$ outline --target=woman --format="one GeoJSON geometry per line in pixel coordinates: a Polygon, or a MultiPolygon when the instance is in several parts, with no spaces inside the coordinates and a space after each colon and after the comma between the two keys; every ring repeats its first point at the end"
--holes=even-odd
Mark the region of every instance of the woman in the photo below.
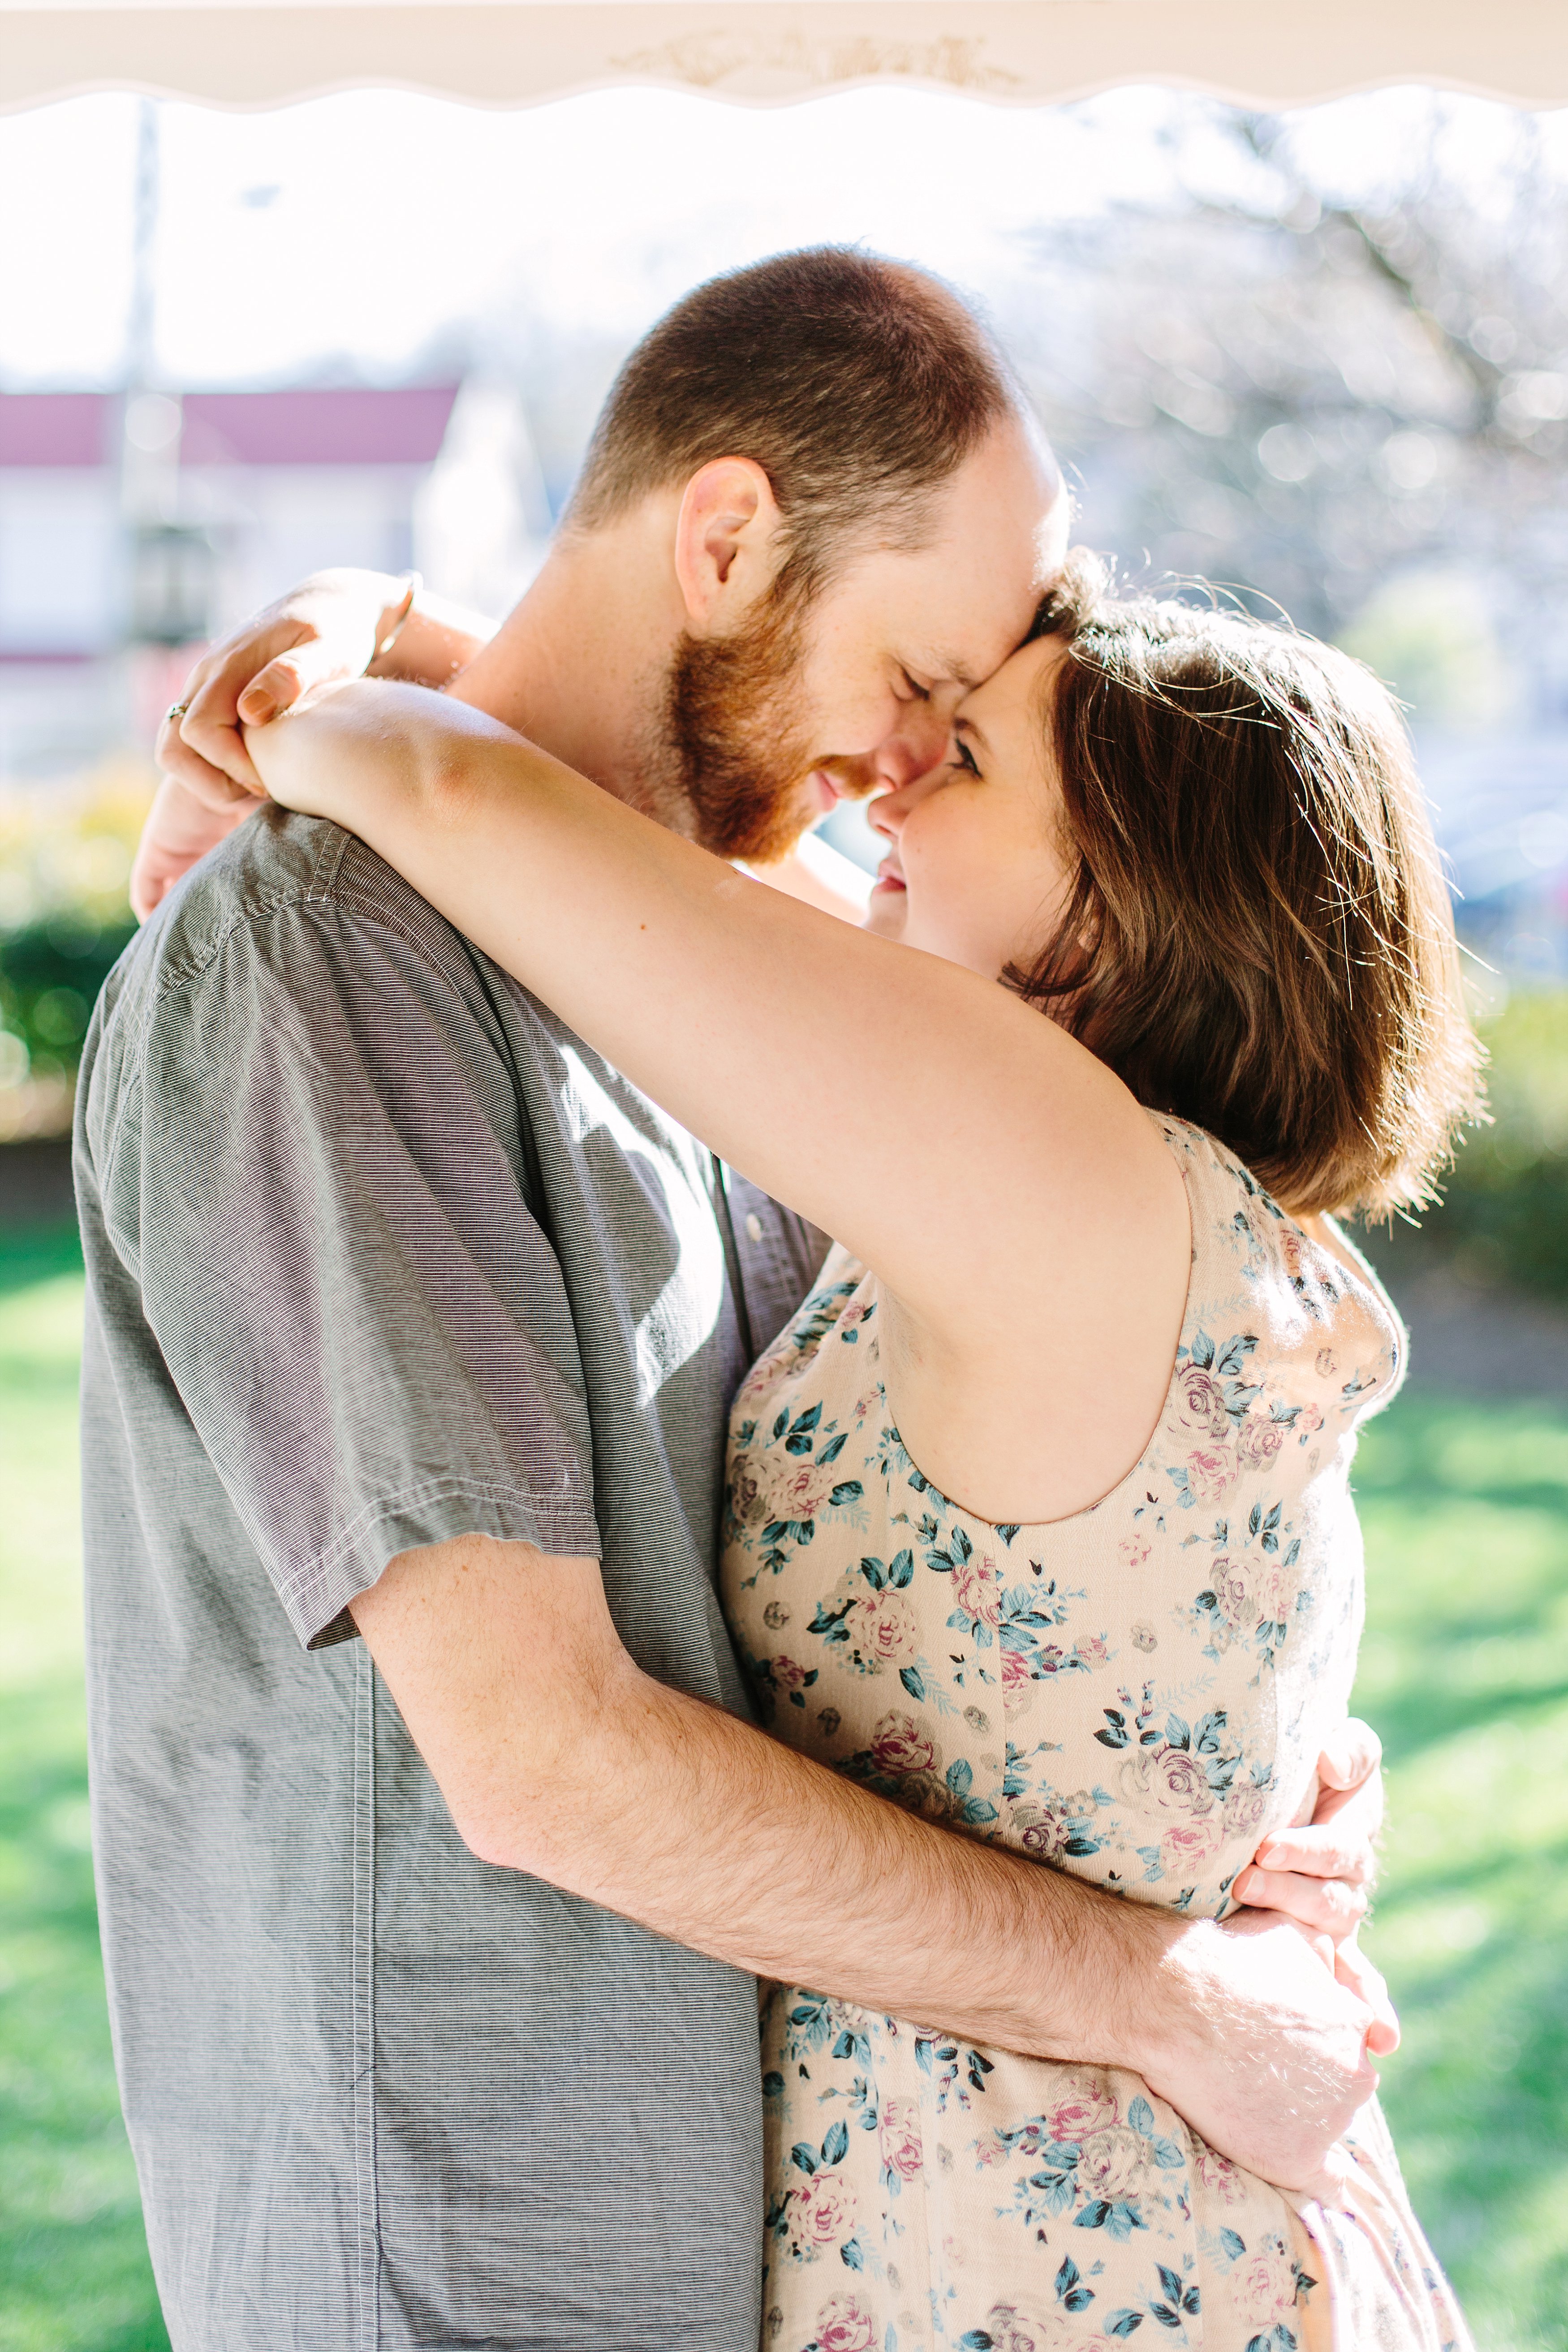
{"type": "MultiPolygon", "coordinates": [[[[1458,1008],[1448,907],[1394,707],[1355,664],[1289,633],[1174,604],[1112,604],[1080,564],[1026,647],[963,708],[948,766],[873,805],[889,846],[865,932],[777,896],[626,809],[481,715],[407,689],[358,685],[247,739],[269,792],[358,831],[471,938],[726,1158],[842,1238],[813,1296],[744,1383],[732,1423],[724,1570],[725,1611],[775,1734],[894,1799],[1141,1900],[1218,1916],[1260,1836],[1311,1812],[1313,1759],[1352,1684],[1361,1612],[1360,1544],[1347,1484],[1356,1430],[1403,1371],[1403,1339],[1387,1297],[1328,1214],[1420,1202],[1475,1092],[1476,1048],[1458,1008]]],[[[765,2003],[767,2341],[786,2352],[1110,2347],[1140,2331],[1237,2352],[1468,2343],[1414,2219],[1375,2108],[1350,2142],[1343,2210],[1297,2202],[1216,2157],[1134,2077],[985,2051],[790,1987],[765,2003]]]]}

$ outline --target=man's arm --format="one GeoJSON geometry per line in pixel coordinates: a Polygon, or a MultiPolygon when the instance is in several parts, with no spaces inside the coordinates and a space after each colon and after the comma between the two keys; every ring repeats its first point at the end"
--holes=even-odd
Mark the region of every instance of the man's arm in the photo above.
{"type": "Polygon", "coordinates": [[[924,1822],[638,1669],[619,1643],[605,1606],[597,1563],[473,1537],[401,1554],[350,1607],[464,1840],[482,1861],[532,1874],[735,1966],[1031,2053],[1136,2070],[1213,2144],[1249,2168],[1296,2188],[1319,2184],[1327,2152],[1376,2084],[1363,2051],[1372,2014],[1340,1987],[1294,1928],[1259,1913],[1226,1927],[1138,1905],[924,1822]]]}

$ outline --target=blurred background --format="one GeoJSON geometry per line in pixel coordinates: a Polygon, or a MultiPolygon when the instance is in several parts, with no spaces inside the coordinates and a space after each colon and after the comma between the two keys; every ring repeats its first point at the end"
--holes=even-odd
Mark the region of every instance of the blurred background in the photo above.
{"type": "MultiPolygon", "coordinates": [[[[163,2346],[108,2048],[92,1900],[80,1692],[74,1408],[80,1294],[66,1149],[75,1066],[95,992],[132,931],[124,883],[148,797],[153,728],[202,644],[317,565],[417,566],[431,587],[499,614],[531,578],[618,361],[666,303],[703,275],[797,242],[858,240],[934,267],[978,297],[1015,358],[1076,485],[1079,532],[1140,583],[1207,581],[1351,647],[1405,699],[1454,884],[1471,996],[1492,1056],[1492,1121],[1463,1146],[1440,1211],[1368,1239],[1413,1327],[1413,1381],[1362,1450],[1371,1600],[1359,1703],[1387,1741],[1392,1809],[1384,1887],[1371,1942],[1404,2010],[1407,2039],[1384,2085],[1415,2197],[1489,2352],[1568,2347],[1568,118],[1397,89],[1276,117],[1152,89],[1037,110],[880,88],[763,112],[647,89],[610,91],[509,114],[382,91],[246,115],[103,95],[0,120],[0,2352],[131,2352],[163,2346]]],[[[858,819],[840,812],[837,845],[859,854],[858,819]]]]}

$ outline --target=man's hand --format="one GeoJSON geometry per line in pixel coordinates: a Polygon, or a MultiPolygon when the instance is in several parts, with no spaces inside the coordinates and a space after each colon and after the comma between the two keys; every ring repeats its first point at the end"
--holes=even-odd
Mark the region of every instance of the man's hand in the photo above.
{"type": "Polygon", "coordinates": [[[1355,1992],[1335,1981],[1293,1921],[1249,1909],[1223,1923],[1194,1922],[1168,1946],[1162,1963],[1163,1996],[1146,2013],[1150,2031],[1134,2046],[1138,2072],[1212,2146],[1238,2164],[1281,2187],[1331,2200],[1342,2178],[1333,2147],[1378,2085],[1366,2052],[1372,2012],[1355,1992]]]}

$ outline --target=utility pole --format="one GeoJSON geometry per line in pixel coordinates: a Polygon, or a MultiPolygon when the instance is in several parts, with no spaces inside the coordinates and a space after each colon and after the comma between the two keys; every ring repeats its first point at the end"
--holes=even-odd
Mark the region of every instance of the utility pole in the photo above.
{"type": "Polygon", "coordinates": [[[214,552],[205,535],[182,520],[180,451],[183,420],[180,396],[160,385],[157,355],[157,255],[161,205],[161,112],[158,101],[145,97],[139,101],[133,206],[132,292],[127,340],[121,471],[121,518],[127,539],[129,585],[128,635],[132,644],[172,647],[192,645],[208,634],[214,552]]]}

